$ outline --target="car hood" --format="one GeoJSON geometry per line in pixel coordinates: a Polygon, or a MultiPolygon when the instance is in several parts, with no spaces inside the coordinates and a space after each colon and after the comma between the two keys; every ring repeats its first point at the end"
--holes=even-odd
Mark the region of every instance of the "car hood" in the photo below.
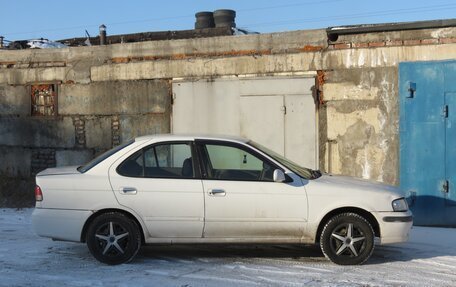
{"type": "Polygon", "coordinates": [[[381,192],[382,194],[389,193],[396,195],[400,195],[399,190],[397,187],[378,182],[371,181],[347,176],[335,175],[328,174],[324,174],[319,178],[315,180],[315,181],[336,187],[337,189],[350,190],[357,190],[375,192],[381,192]]]}
{"type": "Polygon", "coordinates": [[[332,175],[324,174],[320,178],[308,181],[306,188],[310,201],[313,201],[315,206],[327,206],[332,209],[344,206],[352,206],[362,208],[369,211],[392,211],[391,201],[403,197],[396,187],[380,183],[344,176],[332,175]]]}
{"type": "Polygon", "coordinates": [[[65,167],[49,168],[42,171],[37,174],[37,177],[41,176],[56,175],[62,175],[75,174],[79,174],[81,173],[77,170],[78,166],[66,166],[68,167],[65,167]]]}

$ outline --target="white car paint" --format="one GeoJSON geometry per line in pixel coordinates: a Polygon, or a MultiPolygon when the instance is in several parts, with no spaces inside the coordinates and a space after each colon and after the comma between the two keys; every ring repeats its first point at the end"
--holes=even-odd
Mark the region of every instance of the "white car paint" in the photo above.
{"type": "Polygon", "coordinates": [[[318,230],[325,216],[338,209],[351,210],[361,210],[373,216],[378,223],[380,234],[380,243],[393,243],[406,241],[412,224],[410,220],[406,222],[385,222],[384,217],[406,218],[411,216],[410,211],[393,212],[391,201],[402,197],[394,187],[340,176],[324,175],[316,179],[303,179],[262,151],[248,145],[245,139],[228,137],[161,135],[136,138],[133,143],[102,161],[84,173],[80,173],[75,167],[53,168],[39,173],[36,178],[37,185],[41,187],[43,194],[43,201],[37,201],[32,220],[35,232],[39,235],[56,239],[80,242],[86,240],[83,236],[85,224],[91,216],[105,210],[120,210],[131,214],[141,226],[145,243],[202,243],[206,242],[313,243],[318,242],[318,230]],[[291,183],[194,179],[132,178],[119,175],[116,171],[117,166],[124,160],[140,149],[155,143],[171,141],[187,141],[192,142],[196,139],[215,140],[233,143],[248,147],[272,161],[294,180],[291,183]],[[123,188],[136,188],[136,193],[124,193],[123,188]],[[214,190],[223,190],[223,194],[209,195],[214,190]]]}
{"type": "Polygon", "coordinates": [[[206,238],[242,238],[243,242],[272,241],[299,241],[306,235],[305,230],[307,219],[307,199],[306,190],[298,178],[295,184],[287,184],[272,182],[259,182],[215,180],[203,180],[205,203],[205,227],[204,234],[206,238]],[[211,190],[224,190],[222,195],[210,194],[211,190]]]}

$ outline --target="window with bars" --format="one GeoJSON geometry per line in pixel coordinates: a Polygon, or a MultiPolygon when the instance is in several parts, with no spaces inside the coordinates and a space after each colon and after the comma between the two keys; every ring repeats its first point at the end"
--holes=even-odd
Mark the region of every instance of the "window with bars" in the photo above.
{"type": "Polygon", "coordinates": [[[31,85],[31,112],[32,116],[57,116],[57,84],[39,84],[37,85],[31,85]]]}

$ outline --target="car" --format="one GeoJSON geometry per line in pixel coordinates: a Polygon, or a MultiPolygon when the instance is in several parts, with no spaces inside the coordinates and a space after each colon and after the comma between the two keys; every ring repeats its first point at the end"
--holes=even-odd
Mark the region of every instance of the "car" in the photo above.
{"type": "Polygon", "coordinates": [[[106,152],[83,166],[49,168],[37,174],[35,192],[36,206],[31,217],[35,234],[53,239],[86,243],[90,252],[98,261],[111,265],[125,263],[133,259],[143,244],[163,243],[170,244],[216,243],[229,244],[239,243],[246,244],[319,244],[325,256],[334,263],[344,265],[362,264],[371,256],[375,244],[386,244],[406,241],[413,222],[407,203],[395,187],[353,178],[326,174],[303,167],[253,141],[241,138],[221,136],[173,135],[154,135],[138,137],[106,152]]]}

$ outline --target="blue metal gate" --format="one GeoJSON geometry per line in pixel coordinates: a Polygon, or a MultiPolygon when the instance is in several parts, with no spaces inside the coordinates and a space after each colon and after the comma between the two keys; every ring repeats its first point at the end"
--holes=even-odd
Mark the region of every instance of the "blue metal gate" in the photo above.
{"type": "Polygon", "coordinates": [[[456,226],[456,94],[456,61],[442,61],[440,62],[411,62],[399,64],[400,127],[400,180],[401,190],[407,194],[409,203],[414,215],[414,221],[416,225],[442,226],[456,226]]]}

